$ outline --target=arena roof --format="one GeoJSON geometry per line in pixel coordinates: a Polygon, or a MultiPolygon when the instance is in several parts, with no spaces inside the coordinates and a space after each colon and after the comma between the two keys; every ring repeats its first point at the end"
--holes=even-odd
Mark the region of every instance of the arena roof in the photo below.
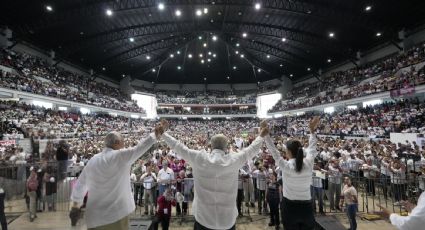
{"type": "Polygon", "coordinates": [[[317,74],[319,69],[325,69],[336,63],[348,60],[355,62],[357,51],[365,50],[381,43],[388,42],[398,43],[398,31],[404,28],[408,30],[424,22],[425,16],[425,1],[421,0],[402,1],[398,0],[367,1],[363,0],[188,0],[49,0],[38,1],[9,0],[2,3],[0,14],[1,24],[12,28],[15,42],[27,41],[56,52],[57,61],[68,60],[118,80],[124,75],[129,75],[133,78],[160,83],[243,83],[265,81],[286,75],[296,79],[312,74],[317,74]]]}

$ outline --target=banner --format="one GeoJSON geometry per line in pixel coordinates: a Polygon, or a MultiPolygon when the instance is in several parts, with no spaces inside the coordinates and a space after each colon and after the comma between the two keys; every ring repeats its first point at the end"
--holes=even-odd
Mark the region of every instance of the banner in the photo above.
{"type": "Polygon", "coordinates": [[[402,88],[398,89],[392,90],[390,92],[391,99],[392,98],[403,96],[413,96],[415,93],[415,87],[413,86],[410,86],[402,88]]]}
{"type": "Polygon", "coordinates": [[[15,145],[16,143],[16,141],[14,140],[7,140],[3,141],[0,141],[0,146],[6,146],[15,145]]]}

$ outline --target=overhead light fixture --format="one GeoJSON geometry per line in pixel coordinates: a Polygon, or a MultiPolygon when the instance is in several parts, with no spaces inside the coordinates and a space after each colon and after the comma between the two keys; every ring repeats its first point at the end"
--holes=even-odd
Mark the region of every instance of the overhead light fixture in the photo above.
{"type": "Polygon", "coordinates": [[[158,6],[159,11],[160,10],[164,10],[165,8],[165,7],[164,3],[159,3],[158,6]]]}
{"type": "Polygon", "coordinates": [[[112,16],[113,15],[113,11],[111,9],[107,9],[105,13],[106,13],[107,16],[112,16]]]}
{"type": "Polygon", "coordinates": [[[236,49],[235,54],[239,54],[239,50],[238,52],[236,49]]]}
{"type": "Polygon", "coordinates": [[[178,17],[180,17],[182,13],[181,10],[177,9],[175,12],[175,15],[178,17]]]}
{"type": "Polygon", "coordinates": [[[260,83],[261,82],[257,82],[258,86],[260,83]]]}
{"type": "Polygon", "coordinates": [[[177,54],[180,55],[180,51],[177,51],[177,54]]]}
{"type": "Polygon", "coordinates": [[[369,5],[365,7],[365,11],[370,11],[372,8],[373,7],[369,5]]]}
{"type": "Polygon", "coordinates": [[[290,74],[290,77],[293,77],[293,74],[290,74]]]}
{"type": "Polygon", "coordinates": [[[201,40],[202,40],[202,36],[198,36],[198,39],[201,40]]]}
{"type": "Polygon", "coordinates": [[[192,58],[192,54],[188,54],[188,58],[192,58]]]}
{"type": "Polygon", "coordinates": [[[181,70],[181,66],[177,66],[177,69],[180,70],[181,70]]]}
{"type": "Polygon", "coordinates": [[[205,77],[204,80],[205,81],[208,79],[205,77]]]}
{"type": "Polygon", "coordinates": [[[327,62],[330,63],[331,63],[332,60],[331,59],[327,59],[327,62]]]}
{"type": "Polygon", "coordinates": [[[286,42],[286,38],[282,38],[282,42],[286,42]]]}
{"type": "Polygon", "coordinates": [[[201,61],[201,62],[203,65],[205,61],[204,60],[203,58],[201,61]]]}
{"type": "Polygon", "coordinates": [[[174,54],[170,54],[170,58],[174,58],[174,54]]]}
{"type": "Polygon", "coordinates": [[[156,72],[156,69],[154,68],[153,67],[152,72],[156,72]]]}
{"type": "Polygon", "coordinates": [[[241,54],[240,57],[243,58],[244,58],[244,54],[241,54]]]}
{"type": "Polygon", "coordinates": [[[212,54],[209,50],[208,55],[212,55],[212,54]]]}
{"type": "Polygon", "coordinates": [[[208,8],[204,8],[203,11],[204,14],[207,14],[208,12],[208,8]]]}
{"type": "Polygon", "coordinates": [[[216,58],[216,54],[214,52],[213,57],[216,58]]]}
{"type": "Polygon", "coordinates": [[[247,33],[243,33],[242,35],[245,39],[247,37],[247,33]]]}
{"type": "Polygon", "coordinates": [[[259,68],[257,71],[260,73],[262,70],[259,68]]]}
{"type": "Polygon", "coordinates": [[[203,47],[207,47],[207,43],[205,43],[204,42],[203,47]]]}
{"type": "Polygon", "coordinates": [[[280,67],[283,67],[283,64],[280,64],[280,67]]]}
{"type": "Polygon", "coordinates": [[[122,74],[122,77],[125,77],[125,74],[122,74]]]}
{"type": "Polygon", "coordinates": [[[227,79],[230,79],[229,75],[228,77],[227,75],[227,79]]]}
{"type": "Polygon", "coordinates": [[[147,60],[150,60],[151,58],[148,54],[146,57],[147,60]]]}
{"type": "Polygon", "coordinates": [[[48,5],[45,6],[47,7],[45,7],[47,11],[52,12],[50,11],[54,11],[53,10],[52,6],[48,5]]]}
{"type": "Polygon", "coordinates": [[[102,67],[102,70],[105,71],[107,69],[104,67],[102,67]]]}
{"type": "Polygon", "coordinates": [[[202,52],[200,55],[199,53],[199,57],[202,58],[203,56],[202,52]]]}
{"type": "Polygon", "coordinates": [[[235,66],[233,66],[233,69],[236,70],[238,68],[235,66]]]}
{"type": "Polygon", "coordinates": [[[202,12],[199,8],[197,11],[196,9],[196,14],[197,16],[201,16],[202,14],[202,12]]]}
{"type": "Polygon", "coordinates": [[[236,43],[236,47],[239,47],[241,45],[238,43],[236,43]]]}
{"type": "Polygon", "coordinates": [[[130,37],[129,40],[130,42],[134,42],[136,40],[132,37],[130,37]]]}
{"type": "Polygon", "coordinates": [[[215,34],[212,38],[213,41],[217,41],[217,36],[215,34]]]}
{"type": "Polygon", "coordinates": [[[308,66],[307,71],[311,71],[311,68],[309,67],[308,66]]]}
{"type": "Polygon", "coordinates": [[[261,4],[260,3],[256,3],[255,5],[255,9],[258,10],[261,8],[261,4]]]}
{"type": "Polygon", "coordinates": [[[268,58],[270,58],[270,55],[265,56],[268,58]]]}
{"type": "Polygon", "coordinates": [[[333,38],[335,36],[334,32],[330,32],[329,35],[330,38],[333,38]]]}
{"type": "Polygon", "coordinates": [[[208,62],[211,62],[211,59],[207,59],[208,62]]]}
{"type": "Polygon", "coordinates": [[[381,32],[377,32],[376,35],[378,37],[379,37],[383,34],[381,32]]]}

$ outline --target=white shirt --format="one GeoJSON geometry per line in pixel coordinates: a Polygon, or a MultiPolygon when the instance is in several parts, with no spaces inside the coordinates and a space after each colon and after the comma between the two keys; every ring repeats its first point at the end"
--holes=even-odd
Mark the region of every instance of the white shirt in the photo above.
{"type": "Polygon", "coordinates": [[[208,153],[204,150],[194,150],[190,149],[166,133],[162,136],[168,146],[184,159],[193,167],[194,183],[194,191],[193,211],[196,221],[205,227],[212,229],[228,229],[234,226],[238,213],[235,200],[236,200],[238,183],[238,169],[242,167],[244,163],[259,153],[263,138],[259,137],[248,147],[236,153],[231,153],[227,154],[221,150],[215,149],[208,153]]]}
{"type": "Polygon", "coordinates": [[[408,216],[401,216],[397,214],[391,214],[390,216],[390,220],[391,224],[397,227],[398,229],[403,230],[416,230],[423,229],[425,225],[425,192],[422,192],[421,196],[419,198],[417,205],[408,216]]]}
{"type": "Polygon", "coordinates": [[[282,172],[282,188],[284,197],[290,200],[311,200],[310,186],[312,182],[312,174],[314,163],[314,159],[318,153],[316,149],[317,139],[315,135],[310,135],[309,142],[309,146],[305,150],[306,154],[306,158],[303,159],[303,167],[300,173],[295,171],[295,159],[291,159],[287,161],[281,157],[279,152],[274,145],[272,140],[268,135],[265,139],[267,146],[282,172]]]}
{"type": "Polygon", "coordinates": [[[168,167],[167,168],[165,171],[163,167],[158,173],[158,183],[162,185],[164,185],[169,184],[171,180],[174,180],[174,173],[172,169],[168,167]]]}
{"type": "Polygon", "coordinates": [[[155,182],[157,178],[156,179],[156,174],[153,172],[152,171],[149,175],[147,172],[145,173],[141,176],[140,181],[143,181],[143,187],[146,189],[151,189],[153,187],[154,183],[155,182]]]}
{"type": "Polygon", "coordinates": [[[106,148],[100,153],[93,156],[81,173],[71,195],[71,200],[74,202],[82,203],[85,195],[89,191],[89,198],[86,207],[86,223],[88,228],[93,228],[113,223],[127,216],[133,212],[135,208],[133,197],[131,192],[130,173],[131,165],[149,149],[156,141],[155,135],[152,132],[148,137],[141,140],[137,146],[119,150],[114,150],[110,148],[106,148]]]}

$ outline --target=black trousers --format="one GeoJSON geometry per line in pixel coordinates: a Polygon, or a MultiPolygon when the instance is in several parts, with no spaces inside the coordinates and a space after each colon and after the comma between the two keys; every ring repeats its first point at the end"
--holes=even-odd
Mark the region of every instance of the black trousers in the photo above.
{"type": "Polygon", "coordinates": [[[170,217],[163,217],[159,218],[158,215],[153,222],[152,225],[153,223],[153,228],[154,230],[158,230],[159,224],[160,222],[161,224],[162,230],[167,230],[169,229],[170,221],[170,217]]]}
{"type": "Polygon", "coordinates": [[[279,199],[274,199],[276,200],[269,199],[268,202],[270,210],[270,215],[271,221],[269,221],[277,226],[281,225],[280,224],[279,207],[279,199]]]}
{"type": "MultiPolygon", "coordinates": [[[[210,229],[203,226],[195,220],[194,229],[195,230],[212,230],[214,229],[210,229]]],[[[235,224],[234,226],[227,230],[236,230],[235,224]]]]}
{"type": "Polygon", "coordinates": [[[142,184],[135,184],[134,189],[134,201],[136,205],[141,205],[142,203],[144,189],[142,184]]]}
{"type": "Polygon", "coordinates": [[[180,207],[180,203],[177,203],[176,207],[176,211],[177,215],[181,215],[182,211],[185,214],[187,214],[188,204],[187,202],[182,202],[182,207],[180,207]]]}
{"type": "Polygon", "coordinates": [[[312,200],[300,201],[295,201],[289,200],[284,197],[283,200],[283,218],[282,220],[285,230],[313,230],[315,225],[314,212],[313,214],[312,200]]]}
{"type": "Polygon", "coordinates": [[[243,199],[243,189],[238,189],[237,196],[237,209],[239,214],[243,213],[242,212],[241,208],[243,199]]]}
{"type": "Polygon", "coordinates": [[[266,205],[265,198],[265,190],[258,190],[258,195],[257,199],[258,203],[258,210],[260,214],[263,210],[264,210],[266,205]]]}
{"type": "Polygon", "coordinates": [[[370,179],[366,178],[365,183],[366,181],[366,187],[367,193],[371,193],[374,197],[376,193],[375,192],[375,183],[374,179],[370,179]]]}
{"type": "Polygon", "coordinates": [[[7,223],[4,211],[2,210],[0,210],[0,220],[1,228],[2,230],[6,230],[8,229],[7,227],[7,223]]]}

